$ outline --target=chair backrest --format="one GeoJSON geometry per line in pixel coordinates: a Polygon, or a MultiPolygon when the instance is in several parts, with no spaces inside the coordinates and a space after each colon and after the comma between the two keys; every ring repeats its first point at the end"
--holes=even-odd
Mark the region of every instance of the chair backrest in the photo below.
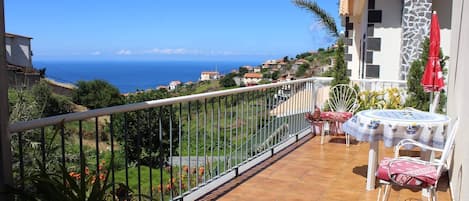
{"type": "Polygon", "coordinates": [[[330,90],[330,95],[329,99],[328,104],[331,110],[335,112],[352,112],[352,113],[357,109],[358,109],[359,104],[358,103],[358,95],[354,88],[353,88],[346,84],[340,84],[333,86],[330,90]]]}
{"type": "MultiPolygon", "coordinates": [[[[451,130],[448,132],[448,136],[446,137],[446,141],[443,150],[440,160],[441,163],[447,163],[448,159],[448,158],[452,152],[454,145],[456,135],[459,125],[459,118],[456,118],[454,122],[451,126],[451,130]]],[[[441,173],[442,169],[442,167],[438,167],[438,173],[441,173]]]]}

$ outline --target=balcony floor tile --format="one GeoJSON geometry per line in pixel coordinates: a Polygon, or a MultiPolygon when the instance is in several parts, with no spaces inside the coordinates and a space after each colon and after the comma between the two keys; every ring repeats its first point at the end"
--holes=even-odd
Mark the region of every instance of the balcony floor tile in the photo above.
{"type": "MultiPolygon", "coordinates": [[[[347,148],[342,142],[343,136],[334,136],[327,138],[330,142],[320,145],[320,137],[308,136],[292,147],[297,147],[290,152],[281,152],[277,158],[264,162],[242,176],[214,191],[205,196],[200,200],[211,200],[216,199],[226,201],[261,200],[277,201],[288,200],[311,200],[324,201],[355,200],[359,201],[376,200],[378,189],[371,191],[365,191],[366,175],[369,143],[354,143],[347,148]],[[229,184],[235,183],[240,185],[229,184]]],[[[419,191],[414,192],[406,189],[393,188],[389,200],[413,200],[426,200],[419,191]]],[[[441,180],[439,184],[438,197],[440,201],[447,201],[451,200],[450,192],[447,177],[441,180]]],[[[380,143],[380,158],[393,156],[391,148],[386,148],[380,143]]]]}

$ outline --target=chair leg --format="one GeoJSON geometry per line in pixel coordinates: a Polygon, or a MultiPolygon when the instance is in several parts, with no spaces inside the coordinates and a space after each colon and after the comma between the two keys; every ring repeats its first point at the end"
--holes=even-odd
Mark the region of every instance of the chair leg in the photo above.
{"type": "Polygon", "coordinates": [[[430,192],[429,200],[431,196],[431,200],[433,201],[437,201],[438,199],[437,200],[437,195],[436,188],[431,188],[429,192],[430,192]]]}
{"type": "Polygon", "coordinates": [[[349,136],[346,132],[345,134],[346,142],[346,146],[349,147],[350,143],[350,134],[349,136]]]}
{"type": "Polygon", "coordinates": [[[390,184],[387,184],[386,183],[385,188],[382,201],[388,201],[390,193],[390,189],[391,185],[390,184]]]}
{"type": "Polygon", "coordinates": [[[324,144],[324,139],[325,135],[324,128],[322,128],[320,129],[321,135],[321,143],[320,141],[321,145],[324,144]]]}

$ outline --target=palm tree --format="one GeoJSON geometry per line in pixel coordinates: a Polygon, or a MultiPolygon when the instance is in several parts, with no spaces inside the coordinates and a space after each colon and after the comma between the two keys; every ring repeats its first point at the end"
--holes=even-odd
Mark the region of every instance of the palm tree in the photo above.
{"type": "Polygon", "coordinates": [[[332,36],[338,38],[337,43],[337,48],[335,52],[335,64],[333,70],[333,74],[332,72],[334,78],[331,83],[331,86],[334,86],[338,84],[348,84],[350,80],[347,75],[347,69],[344,58],[344,42],[338,31],[334,18],[329,14],[314,1],[308,0],[293,0],[293,3],[298,7],[309,11],[318,18],[319,22],[330,32],[332,36]]]}
{"type": "Polygon", "coordinates": [[[297,7],[302,8],[309,11],[318,18],[318,19],[334,37],[339,37],[339,34],[334,18],[322,8],[316,3],[318,2],[307,0],[293,0],[293,2],[297,7]]]}

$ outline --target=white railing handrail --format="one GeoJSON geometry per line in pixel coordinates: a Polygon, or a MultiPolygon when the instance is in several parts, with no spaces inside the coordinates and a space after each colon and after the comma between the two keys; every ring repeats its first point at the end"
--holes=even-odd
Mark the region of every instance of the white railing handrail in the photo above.
{"type": "Polygon", "coordinates": [[[407,81],[403,80],[391,80],[375,79],[349,79],[353,82],[375,82],[388,83],[392,83],[407,84],[407,81]]]}
{"type": "Polygon", "coordinates": [[[72,121],[83,120],[95,117],[103,116],[118,113],[127,112],[174,104],[216,97],[227,95],[231,95],[240,93],[272,88],[280,86],[305,82],[310,81],[331,81],[333,78],[325,77],[313,77],[309,78],[301,79],[291,81],[247,87],[211,92],[163,99],[142,102],[138,103],[115,106],[81,112],[60,115],[27,121],[23,121],[10,124],[9,128],[9,132],[12,133],[20,132],[32,129],[44,127],[72,121]]]}

